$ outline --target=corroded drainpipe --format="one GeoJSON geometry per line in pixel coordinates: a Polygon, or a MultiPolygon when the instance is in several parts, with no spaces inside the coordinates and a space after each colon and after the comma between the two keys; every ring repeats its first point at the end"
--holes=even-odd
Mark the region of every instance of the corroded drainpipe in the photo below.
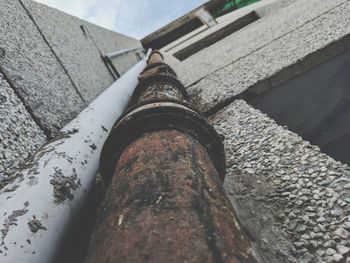
{"type": "Polygon", "coordinates": [[[69,234],[74,223],[83,207],[87,205],[88,197],[91,193],[99,166],[99,159],[102,147],[117,118],[121,116],[127,106],[138,83],[137,77],[147,65],[146,58],[136,64],[101,94],[85,109],[74,119],[62,129],[54,139],[43,146],[23,168],[16,174],[17,178],[0,190],[0,263],[44,263],[53,262],[60,253],[60,249],[69,234]]]}
{"type": "Polygon", "coordinates": [[[236,219],[235,213],[222,187],[225,174],[225,157],[222,143],[218,135],[208,121],[194,110],[188,103],[186,90],[176,77],[175,72],[163,62],[163,56],[155,50],[150,57],[147,67],[139,78],[140,82],[134,93],[129,109],[119,120],[112,130],[103,148],[100,161],[101,172],[109,186],[91,242],[86,262],[243,262],[256,262],[251,250],[249,242],[242,232],[236,219]]]}

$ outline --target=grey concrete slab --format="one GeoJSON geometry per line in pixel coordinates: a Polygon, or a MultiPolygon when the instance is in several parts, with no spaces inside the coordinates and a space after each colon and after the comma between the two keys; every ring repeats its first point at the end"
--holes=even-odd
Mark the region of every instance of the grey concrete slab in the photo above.
{"type": "Polygon", "coordinates": [[[350,132],[350,123],[349,119],[350,109],[350,50],[327,61],[300,75],[289,80],[259,96],[246,97],[249,104],[267,114],[276,121],[279,125],[288,125],[289,129],[299,134],[305,139],[318,146],[326,153],[335,159],[350,165],[350,154],[349,156],[350,142],[349,138],[350,132]]]}
{"type": "MultiPolygon", "coordinates": [[[[248,88],[273,76],[277,73],[294,65],[293,70],[293,74],[305,70],[309,69],[312,64],[315,65],[315,57],[320,63],[329,57],[349,48],[348,44],[340,45],[334,45],[334,50],[329,51],[331,54],[320,52],[320,57],[317,57],[317,52],[334,43],[341,40],[350,34],[350,1],[345,2],[281,37],[265,46],[229,65],[209,75],[188,89],[193,96],[193,100],[201,111],[206,111],[225,101],[246,91],[248,88]],[[312,57],[313,63],[306,64],[302,61],[308,57],[312,57]]],[[[276,80],[276,84],[280,82],[276,80]]]]}
{"type": "Polygon", "coordinates": [[[255,12],[261,17],[268,16],[280,11],[280,9],[287,7],[287,6],[292,4],[300,0],[279,0],[277,1],[276,1],[267,5],[255,9],[255,12]]]}
{"type": "Polygon", "coordinates": [[[139,61],[137,58],[136,53],[134,52],[128,52],[115,58],[112,58],[111,61],[114,66],[120,75],[122,75],[123,74],[135,64],[139,61]]]}
{"type": "MultiPolygon", "coordinates": [[[[104,62],[102,56],[88,32],[83,28],[84,22],[78,18],[64,13],[58,10],[35,2],[31,0],[21,0],[28,10],[47,40],[49,44],[62,63],[67,72],[70,76],[86,102],[90,102],[96,97],[114,81],[112,76],[104,62]]],[[[99,30],[105,30],[101,28],[99,30]]]]}
{"type": "Polygon", "coordinates": [[[46,137],[41,129],[35,122],[27,111],[25,107],[6,81],[0,72],[0,189],[1,187],[1,181],[9,178],[28,158],[30,156],[45,142],[46,137]]]}
{"type": "Polygon", "coordinates": [[[286,34],[294,30],[315,19],[319,16],[333,8],[341,3],[347,2],[347,0],[321,1],[317,0],[300,0],[280,10],[275,14],[264,17],[250,25],[227,37],[223,40],[195,54],[180,64],[174,65],[175,70],[178,72],[186,86],[196,82],[210,74],[249,55],[251,53],[260,49],[266,45],[282,37],[286,34]]]}
{"type": "MultiPolygon", "coordinates": [[[[99,50],[104,54],[116,52],[125,49],[130,49],[134,48],[143,47],[140,41],[135,39],[113,31],[107,29],[101,28],[93,24],[87,22],[83,22],[87,28],[91,36],[94,40],[99,50]]],[[[133,52],[131,52],[125,55],[112,59],[112,62],[120,74],[122,74],[130,68],[137,62],[137,58],[133,52]]]]}
{"type": "MultiPolygon", "coordinates": [[[[211,35],[215,38],[215,34],[219,34],[217,33],[225,28],[226,28],[227,36],[240,29],[236,24],[242,23],[241,24],[242,28],[251,23],[261,16],[255,16],[253,21],[248,19],[245,23],[239,22],[245,17],[252,13],[255,14],[255,10],[259,10],[264,7],[272,5],[281,1],[279,0],[263,0],[257,2],[224,15],[216,18],[217,24],[211,27],[204,25],[188,34],[187,34],[161,49],[163,52],[163,50],[170,54],[174,54],[188,47],[197,43],[211,35]]],[[[222,39],[219,37],[218,41],[222,39]]],[[[214,44],[214,42],[210,44],[214,44]]]]}
{"type": "Polygon", "coordinates": [[[259,19],[259,16],[253,11],[236,18],[232,20],[224,21],[215,25],[215,26],[209,28],[205,31],[193,37],[189,40],[183,43],[172,50],[173,54],[176,58],[180,60],[184,60],[192,55],[209,46],[217,42],[235,32],[245,27],[250,24],[259,19]]]}
{"type": "Polygon", "coordinates": [[[18,0],[1,0],[0,17],[0,47],[2,55],[0,61],[0,65],[3,71],[11,81],[18,93],[33,112],[33,114],[42,127],[50,133],[57,131],[59,129],[79,113],[85,104],[56,58],[21,4],[18,0]]]}
{"type": "Polygon", "coordinates": [[[350,260],[349,252],[350,246],[350,219],[349,215],[350,203],[350,168],[336,161],[320,151],[319,147],[311,145],[296,134],[278,125],[268,117],[241,100],[237,100],[211,118],[215,127],[219,133],[223,134],[227,160],[227,172],[224,186],[243,226],[251,238],[263,262],[273,263],[290,262],[338,262],[334,259],[340,258],[340,262],[346,262],[350,260]]]}

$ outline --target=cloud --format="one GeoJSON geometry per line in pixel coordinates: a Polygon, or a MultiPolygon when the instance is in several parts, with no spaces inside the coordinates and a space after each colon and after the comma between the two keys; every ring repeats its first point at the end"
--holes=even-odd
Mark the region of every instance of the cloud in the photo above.
{"type": "Polygon", "coordinates": [[[142,0],[133,0],[125,1],[120,1],[119,10],[117,13],[118,17],[116,21],[115,28],[124,33],[137,38],[141,38],[165,25],[188,12],[203,3],[208,2],[205,0],[152,0],[148,1],[142,0]]]}
{"type": "Polygon", "coordinates": [[[117,12],[119,3],[124,0],[75,0],[34,0],[36,1],[58,9],[62,11],[93,23],[109,29],[115,30],[114,26],[115,26],[117,16],[117,12]]]}
{"type": "Polygon", "coordinates": [[[136,38],[141,38],[165,25],[170,22],[205,2],[206,0],[133,0],[36,0],[36,1],[56,8],[67,13],[101,26],[136,38]]]}

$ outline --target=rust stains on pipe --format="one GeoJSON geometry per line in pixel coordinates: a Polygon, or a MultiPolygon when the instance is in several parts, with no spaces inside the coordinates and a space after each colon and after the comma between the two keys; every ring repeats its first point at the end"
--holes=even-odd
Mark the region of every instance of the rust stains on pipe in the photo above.
{"type": "Polygon", "coordinates": [[[155,51],[152,51],[151,55],[150,55],[148,63],[149,65],[152,64],[158,63],[163,61],[164,59],[164,58],[160,51],[156,50],[153,50],[155,51]]]}
{"type": "Polygon", "coordinates": [[[100,171],[109,186],[86,260],[87,263],[122,262],[228,262],[232,263],[256,262],[249,241],[241,230],[233,208],[222,187],[225,174],[225,156],[222,141],[214,129],[204,117],[193,109],[188,103],[186,90],[176,76],[175,72],[163,62],[163,57],[158,50],[151,54],[147,68],[139,77],[140,82],[134,93],[128,110],[117,122],[103,148],[100,160],[100,171]]]}
{"type": "Polygon", "coordinates": [[[115,173],[107,195],[97,230],[95,234],[87,262],[236,262],[255,262],[250,253],[249,243],[241,233],[233,209],[224,192],[216,171],[213,166],[206,150],[198,141],[191,136],[175,130],[165,130],[156,132],[148,133],[135,141],[124,150],[117,163],[115,173]]]}
{"type": "Polygon", "coordinates": [[[189,105],[187,100],[188,96],[187,92],[185,88],[182,83],[178,80],[176,74],[172,68],[168,65],[163,62],[163,58],[162,54],[158,51],[153,51],[150,56],[148,64],[144,71],[140,74],[139,79],[140,82],[133,95],[132,102],[131,104],[136,105],[144,104],[148,101],[176,101],[177,103],[189,105]]]}

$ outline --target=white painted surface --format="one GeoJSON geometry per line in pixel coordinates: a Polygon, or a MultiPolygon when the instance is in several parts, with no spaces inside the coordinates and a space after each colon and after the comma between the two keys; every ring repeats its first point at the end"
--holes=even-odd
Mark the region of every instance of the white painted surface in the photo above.
{"type": "Polygon", "coordinates": [[[203,24],[205,24],[209,27],[215,26],[217,23],[213,16],[206,10],[203,8],[196,13],[197,17],[201,20],[203,24]]]}
{"type": "Polygon", "coordinates": [[[123,112],[127,105],[138,82],[137,77],[146,66],[146,57],[132,68],[113,84],[62,130],[59,138],[43,147],[36,155],[32,163],[20,173],[24,174],[19,177],[0,191],[0,263],[44,263],[51,262],[57,252],[57,248],[70,224],[87,197],[98,171],[100,152],[105,141],[114,123],[123,112]],[[61,187],[69,192],[60,197],[54,194],[54,179],[71,179],[61,187]],[[40,222],[41,226],[36,224],[37,232],[32,232],[28,222],[40,222]]]}

